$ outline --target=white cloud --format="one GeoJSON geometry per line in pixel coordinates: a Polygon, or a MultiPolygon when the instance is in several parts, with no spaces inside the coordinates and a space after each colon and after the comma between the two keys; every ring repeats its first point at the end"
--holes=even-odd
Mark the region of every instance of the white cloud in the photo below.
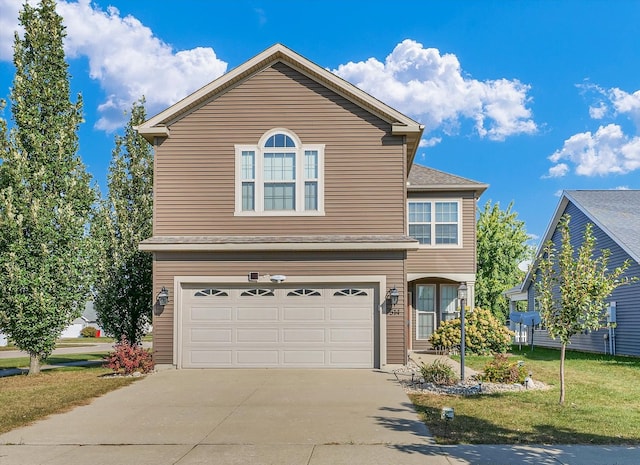
{"type": "MultiPolygon", "coordinates": [[[[5,61],[12,61],[13,57],[14,33],[18,28],[18,15],[25,1],[13,0],[0,0],[0,60],[5,61]]],[[[35,0],[29,0],[25,3],[35,4],[35,0]]]]}
{"type": "MultiPolygon", "coordinates": [[[[589,115],[593,119],[612,121],[608,124],[603,121],[595,133],[589,131],[576,134],[565,140],[563,148],[557,151],[548,158],[556,164],[561,160],[575,164],[575,174],[586,176],[604,176],[610,174],[625,174],[640,169],[640,136],[636,135],[640,129],[640,91],[629,93],[618,88],[607,89],[593,83],[577,84],[581,92],[594,102],[589,107],[589,115]],[[622,126],[618,122],[621,116],[635,123],[636,129],[635,135],[625,134],[622,126]]],[[[568,163],[561,163],[550,168],[548,175],[543,177],[562,177],[570,172],[568,163]]]]}
{"type": "Polygon", "coordinates": [[[618,88],[614,88],[609,90],[609,96],[614,107],[617,113],[620,114],[628,115],[630,119],[634,122],[637,128],[640,129],[640,90],[630,94],[618,88]]]}
{"type": "MultiPolygon", "coordinates": [[[[154,35],[152,31],[133,16],[121,16],[117,8],[109,7],[105,12],[89,0],[74,2],[59,1],[57,10],[64,19],[67,35],[65,42],[65,50],[69,58],[84,56],[88,58],[91,78],[97,80],[106,95],[106,100],[98,108],[100,115],[95,127],[108,131],[115,130],[126,122],[125,112],[130,109],[131,103],[145,95],[147,113],[151,115],[174,103],[198,88],[223,74],[227,68],[227,63],[217,58],[213,49],[200,47],[189,50],[177,51],[154,35]]],[[[15,0],[0,0],[0,59],[7,60],[12,58],[13,32],[7,33],[17,28],[17,13],[21,3],[15,0]]]]}
{"type": "Polygon", "coordinates": [[[374,58],[355,63],[351,62],[339,66],[333,72],[395,108],[412,116],[426,125],[427,131],[441,130],[448,134],[456,133],[463,119],[469,119],[475,122],[475,129],[480,136],[495,140],[503,140],[507,137],[518,134],[531,134],[537,132],[537,126],[527,105],[531,100],[527,93],[531,87],[516,80],[503,79],[480,81],[466,77],[456,56],[452,54],[441,55],[436,48],[425,48],[419,43],[408,39],[397,45],[383,63],[374,58]]]}
{"type": "Polygon", "coordinates": [[[590,106],[589,109],[589,114],[592,119],[603,119],[607,113],[608,109],[608,107],[602,102],[598,102],[600,103],[596,106],[590,106]]]}
{"type": "Polygon", "coordinates": [[[67,31],[66,51],[69,57],[84,56],[88,57],[91,78],[98,80],[108,98],[99,108],[101,116],[96,124],[97,128],[109,131],[118,128],[125,121],[124,112],[129,109],[133,101],[145,95],[147,111],[150,115],[174,103],[198,88],[226,72],[227,64],[216,57],[214,49],[201,47],[176,52],[172,47],[155,36],[152,31],[131,15],[122,17],[116,8],[109,7],[106,12],[91,4],[90,0],[81,0],[76,3],[59,2],[58,12],[63,16],[67,31]]]}
{"type": "Polygon", "coordinates": [[[550,168],[548,174],[543,178],[551,178],[562,177],[566,175],[570,170],[569,166],[564,163],[560,163],[550,168]]]}
{"type": "Polygon", "coordinates": [[[431,137],[433,138],[426,139],[422,138],[419,143],[419,147],[421,148],[425,148],[432,147],[440,143],[442,138],[438,137],[431,137]]]}
{"type": "Polygon", "coordinates": [[[557,163],[562,160],[571,161],[575,166],[575,171],[577,175],[590,176],[616,174],[624,174],[640,168],[640,137],[627,137],[619,125],[610,124],[606,126],[600,126],[595,133],[587,132],[576,134],[565,140],[563,148],[557,151],[549,157],[550,161],[557,164],[549,169],[549,177],[558,177],[566,175],[569,171],[567,163],[557,163]]]}

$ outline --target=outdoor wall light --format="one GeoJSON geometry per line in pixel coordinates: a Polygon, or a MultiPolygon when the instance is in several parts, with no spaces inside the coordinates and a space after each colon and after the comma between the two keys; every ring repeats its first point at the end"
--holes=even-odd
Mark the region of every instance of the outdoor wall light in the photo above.
{"type": "Polygon", "coordinates": [[[461,283],[458,288],[458,298],[462,300],[467,300],[467,287],[465,283],[461,283]]]}
{"type": "Polygon", "coordinates": [[[395,286],[389,290],[389,296],[391,303],[392,306],[394,306],[398,303],[399,297],[399,293],[396,287],[395,286]]]}
{"type": "Polygon", "coordinates": [[[167,288],[163,286],[157,296],[157,304],[163,307],[167,305],[168,304],[169,296],[169,292],[167,288]]]}

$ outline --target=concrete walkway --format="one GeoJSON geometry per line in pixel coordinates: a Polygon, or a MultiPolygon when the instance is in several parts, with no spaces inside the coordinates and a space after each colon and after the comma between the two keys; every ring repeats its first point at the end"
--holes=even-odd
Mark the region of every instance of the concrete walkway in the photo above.
{"type": "MultiPolygon", "coordinates": [[[[455,361],[446,355],[440,355],[431,353],[419,352],[411,352],[409,355],[409,360],[419,366],[423,364],[429,365],[436,361],[442,361],[450,365],[459,377],[461,373],[461,366],[459,362],[455,361]]],[[[475,376],[477,372],[465,365],[465,379],[475,376]]]]}

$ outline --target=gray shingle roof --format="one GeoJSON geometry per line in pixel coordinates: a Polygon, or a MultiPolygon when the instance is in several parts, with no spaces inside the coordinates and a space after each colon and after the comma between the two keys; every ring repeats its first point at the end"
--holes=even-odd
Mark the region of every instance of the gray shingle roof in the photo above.
{"type": "Polygon", "coordinates": [[[431,168],[416,164],[413,164],[408,177],[407,187],[409,191],[414,190],[475,190],[479,195],[487,189],[488,185],[483,183],[447,173],[431,168]]]}
{"type": "Polygon", "coordinates": [[[635,260],[640,262],[640,190],[576,190],[564,192],[566,196],[614,240],[622,247],[630,253],[635,260]]]}

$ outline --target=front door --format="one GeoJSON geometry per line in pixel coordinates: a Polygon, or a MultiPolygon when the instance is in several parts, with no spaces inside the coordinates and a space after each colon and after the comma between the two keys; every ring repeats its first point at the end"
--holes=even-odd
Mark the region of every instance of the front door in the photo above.
{"type": "Polygon", "coordinates": [[[435,329],[435,302],[436,286],[433,284],[420,284],[416,286],[416,340],[427,340],[434,331],[435,329]]]}

